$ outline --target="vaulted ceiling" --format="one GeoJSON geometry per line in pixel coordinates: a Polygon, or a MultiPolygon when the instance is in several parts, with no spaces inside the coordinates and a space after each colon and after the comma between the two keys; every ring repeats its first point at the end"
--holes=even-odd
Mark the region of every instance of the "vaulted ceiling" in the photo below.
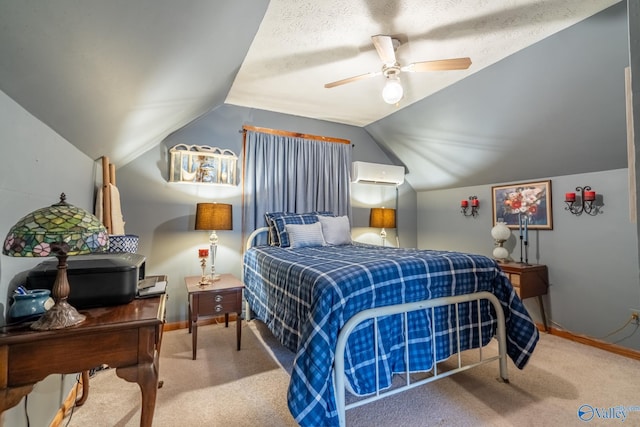
{"type": "MultiPolygon", "coordinates": [[[[597,46],[599,40],[565,38],[563,48],[545,48],[544,44],[564,30],[619,2],[615,0],[477,0],[473,1],[423,0],[303,0],[82,0],[2,0],[0,4],[0,89],[93,159],[107,154],[120,167],[205,113],[225,103],[364,127],[395,161],[408,167],[413,188],[425,189],[478,184],[533,177],[571,173],[624,167],[624,146],[568,166],[560,145],[575,154],[581,146],[593,147],[592,139],[619,139],[624,132],[624,116],[597,125],[584,116],[605,110],[588,103],[600,103],[623,77],[593,75],[604,62],[619,63],[624,47],[597,46]],[[401,42],[396,52],[400,64],[469,56],[473,64],[465,70],[401,74],[405,97],[396,105],[385,104],[380,96],[385,77],[376,76],[326,90],[324,83],[380,70],[383,65],[370,40],[374,34],[391,34],[401,42]],[[530,161],[510,173],[501,162],[514,153],[530,161]],[[589,51],[616,51],[614,58],[589,57],[589,51]],[[530,123],[531,107],[536,109],[535,126],[530,123]],[[553,117],[560,111],[566,118],[553,117]]],[[[612,90],[618,99],[625,87],[612,90]]]]}

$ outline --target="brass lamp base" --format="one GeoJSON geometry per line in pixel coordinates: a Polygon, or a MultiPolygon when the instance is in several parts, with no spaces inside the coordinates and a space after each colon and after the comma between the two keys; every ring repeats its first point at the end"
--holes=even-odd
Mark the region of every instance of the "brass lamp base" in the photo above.
{"type": "Polygon", "coordinates": [[[52,294],[55,304],[30,326],[33,330],[50,330],[61,329],[77,325],[85,320],[87,316],[78,313],[76,309],[67,302],[70,291],[67,275],[67,258],[66,249],[64,248],[56,254],[58,261],[57,273],[52,290],[52,294]]]}
{"type": "Polygon", "coordinates": [[[198,284],[202,287],[207,286],[205,285],[210,285],[219,280],[220,280],[220,275],[218,274],[213,274],[215,275],[203,276],[202,276],[198,284]]]}
{"type": "Polygon", "coordinates": [[[81,314],[65,300],[59,301],[42,315],[38,320],[31,324],[31,329],[38,330],[51,330],[67,328],[82,323],[86,318],[86,316],[81,314]]]}

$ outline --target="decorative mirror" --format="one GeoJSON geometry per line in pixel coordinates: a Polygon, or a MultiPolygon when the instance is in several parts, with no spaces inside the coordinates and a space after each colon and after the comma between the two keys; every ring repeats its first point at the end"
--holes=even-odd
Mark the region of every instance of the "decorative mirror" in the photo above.
{"type": "Polygon", "coordinates": [[[169,150],[170,154],[170,169],[169,182],[201,183],[229,185],[236,185],[237,165],[238,156],[231,150],[214,147],[194,145],[178,144],[169,150]]]}

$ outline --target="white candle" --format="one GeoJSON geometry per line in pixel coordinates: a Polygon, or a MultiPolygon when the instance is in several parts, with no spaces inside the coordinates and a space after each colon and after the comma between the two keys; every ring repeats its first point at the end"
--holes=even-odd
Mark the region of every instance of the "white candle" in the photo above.
{"type": "Polygon", "coordinates": [[[524,218],[524,238],[525,242],[528,242],[528,218],[526,215],[524,218]]]}
{"type": "Polygon", "coordinates": [[[519,228],[519,236],[522,240],[523,235],[522,222],[522,217],[520,213],[518,214],[519,228]]]}

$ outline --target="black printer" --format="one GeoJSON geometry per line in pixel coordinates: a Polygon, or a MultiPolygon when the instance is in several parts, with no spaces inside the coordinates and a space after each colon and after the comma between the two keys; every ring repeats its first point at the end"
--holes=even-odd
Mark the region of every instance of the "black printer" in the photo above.
{"type": "MultiPolygon", "coordinates": [[[[67,274],[70,287],[68,302],[78,309],[126,304],[132,301],[136,295],[139,281],[145,277],[145,263],[146,259],[143,255],[131,253],[96,253],[96,254],[73,256],[67,259],[68,265],[67,274]]],[[[52,289],[57,273],[58,260],[49,260],[41,263],[28,272],[26,283],[26,289],[52,289]]]]}

